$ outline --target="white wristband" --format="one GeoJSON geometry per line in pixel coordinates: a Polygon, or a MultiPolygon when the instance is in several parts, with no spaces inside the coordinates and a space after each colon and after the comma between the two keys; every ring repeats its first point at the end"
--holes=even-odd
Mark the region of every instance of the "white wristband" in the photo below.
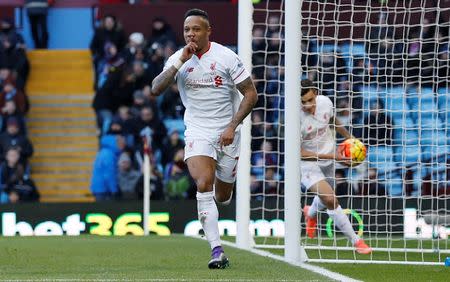
{"type": "Polygon", "coordinates": [[[173,65],[178,71],[184,63],[179,59],[177,59],[177,60],[173,65]]]}

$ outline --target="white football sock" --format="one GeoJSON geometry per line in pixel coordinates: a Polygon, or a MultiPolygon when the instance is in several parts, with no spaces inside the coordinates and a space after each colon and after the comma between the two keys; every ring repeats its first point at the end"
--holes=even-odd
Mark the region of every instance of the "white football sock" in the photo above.
{"type": "Polygon", "coordinates": [[[203,193],[197,192],[196,196],[197,200],[198,218],[202,225],[204,232],[209,243],[210,243],[211,249],[221,245],[220,241],[220,237],[218,225],[218,210],[216,204],[214,200],[214,192],[213,191],[209,192],[205,192],[203,193]]]}
{"type": "Polygon", "coordinates": [[[326,207],[323,203],[319,197],[319,196],[316,195],[313,200],[313,202],[310,207],[308,212],[308,216],[312,217],[316,217],[318,212],[319,211],[325,209],[326,207]]]}
{"type": "Polygon", "coordinates": [[[355,243],[359,238],[354,231],[347,215],[345,215],[340,205],[334,210],[327,210],[328,215],[333,219],[335,226],[352,242],[353,246],[355,243]]]}

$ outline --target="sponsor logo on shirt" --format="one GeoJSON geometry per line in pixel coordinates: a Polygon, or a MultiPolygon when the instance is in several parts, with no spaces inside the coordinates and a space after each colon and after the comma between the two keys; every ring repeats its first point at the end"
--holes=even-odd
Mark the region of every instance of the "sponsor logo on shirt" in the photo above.
{"type": "Polygon", "coordinates": [[[214,79],[215,82],[215,86],[218,87],[222,85],[223,85],[223,78],[220,76],[216,76],[214,79]]]}
{"type": "Polygon", "coordinates": [[[211,77],[207,78],[197,79],[191,79],[187,78],[186,81],[186,87],[189,88],[197,89],[198,88],[203,88],[214,87],[215,83],[214,79],[211,77]]]}
{"type": "Polygon", "coordinates": [[[325,135],[327,131],[328,127],[328,124],[326,127],[320,128],[315,131],[309,132],[310,130],[310,128],[307,129],[308,133],[304,136],[303,140],[311,140],[317,137],[319,137],[325,135]]]}

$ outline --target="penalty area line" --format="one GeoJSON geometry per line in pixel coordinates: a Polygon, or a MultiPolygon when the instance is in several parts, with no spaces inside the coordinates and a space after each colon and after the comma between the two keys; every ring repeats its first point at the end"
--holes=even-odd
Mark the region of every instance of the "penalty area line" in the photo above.
{"type": "MultiPolygon", "coordinates": [[[[249,249],[244,249],[240,248],[234,243],[227,241],[220,240],[222,244],[228,246],[238,249],[246,251],[250,251],[252,253],[262,256],[281,261],[301,268],[321,275],[326,277],[337,281],[348,282],[362,282],[352,278],[329,270],[325,268],[313,265],[306,263],[287,261],[283,256],[276,255],[269,252],[253,248],[249,249]]],[[[201,236],[191,236],[191,237],[203,240],[207,239],[201,236]]]]}

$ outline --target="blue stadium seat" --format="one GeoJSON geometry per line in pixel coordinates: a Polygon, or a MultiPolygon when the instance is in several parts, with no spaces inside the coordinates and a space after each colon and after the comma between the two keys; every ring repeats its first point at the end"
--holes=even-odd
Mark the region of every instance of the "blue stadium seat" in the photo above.
{"type": "MultiPolygon", "coordinates": [[[[394,130],[394,144],[407,145],[418,145],[419,143],[418,131],[416,129],[412,128],[407,128],[403,127],[403,128],[396,126],[394,130]]],[[[394,124],[396,124],[396,122],[394,119],[394,124]]],[[[412,121],[410,118],[408,120],[412,121]]]]}
{"type": "Polygon", "coordinates": [[[450,89],[448,88],[439,88],[437,92],[438,101],[439,109],[445,110],[449,108],[446,106],[450,104],[450,89]]]}
{"type": "Polygon", "coordinates": [[[394,161],[401,165],[403,167],[406,165],[420,163],[421,157],[421,150],[419,146],[399,146],[395,148],[394,152],[394,161]]]}
{"type": "Polygon", "coordinates": [[[385,107],[387,111],[393,119],[402,118],[405,114],[409,114],[410,110],[409,104],[407,104],[405,99],[404,96],[400,95],[393,95],[391,96],[389,92],[384,100],[385,107]]]}
{"type": "Polygon", "coordinates": [[[416,90],[407,92],[406,99],[413,113],[419,113],[418,115],[414,115],[414,118],[418,118],[419,115],[425,116],[429,116],[429,114],[433,114],[433,112],[437,112],[437,108],[435,102],[435,96],[433,92],[428,89],[421,89],[419,94],[416,90]]]}
{"type": "Polygon", "coordinates": [[[319,45],[315,45],[312,49],[312,52],[315,53],[332,53],[335,51],[339,50],[339,48],[337,45],[333,44],[317,44],[319,45]]]}
{"type": "Polygon", "coordinates": [[[412,145],[418,145],[418,132],[417,130],[418,126],[414,122],[410,116],[410,113],[406,112],[403,116],[398,116],[393,119],[394,133],[393,131],[394,136],[394,140],[393,140],[395,144],[412,145]]]}
{"type": "Polygon", "coordinates": [[[379,101],[386,102],[381,100],[386,97],[386,93],[384,88],[382,88],[371,86],[364,86],[361,88],[361,92],[363,97],[363,109],[366,115],[369,111],[372,105],[379,101]]]}
{"type": "Polygon", "coordinates": [[[369,146],[368,151],[368,156],[367,156],[371,167],[376,167],[379,173],[379,174],[387,172],[397,168],[396,164],[393,159],[393,151],[392,147],[388,146],[369,146]]]}
{"type": "Polygon", "coordinates": [[[446,157],[450,154],[450,146],[448,145],[430,145],[426,146],[421,146],[422,152],[421,157],[422,155],[422,162],[427,163],[435,163],[444,162],[446,161],[446,157]]]}
{"type": "Polygon", "coordinates": [[[385,185],[386,190],[390,196],[399,196],[403,195],[403,180],[400,174],[392,174],[389,178],[385,180],[383,184],[385,185]]]}
{"type": "Polygon", "coordinates": [[[353,68],[355,59],[364,59],[366,56],[365,47],[363,43],[355,43],[351,42],[353,43],[345,43],[340,45],[341,54],[346,62],[349,70],[351,71],[353,68]]]}
{"type": "Polygon", "coordinates": [[[420,134],[420,144],[423,145],[429,145],[442,146],[447,144],[447,136],[444,130],[430,127],[424,127],[419,130],[420,134]]]}

